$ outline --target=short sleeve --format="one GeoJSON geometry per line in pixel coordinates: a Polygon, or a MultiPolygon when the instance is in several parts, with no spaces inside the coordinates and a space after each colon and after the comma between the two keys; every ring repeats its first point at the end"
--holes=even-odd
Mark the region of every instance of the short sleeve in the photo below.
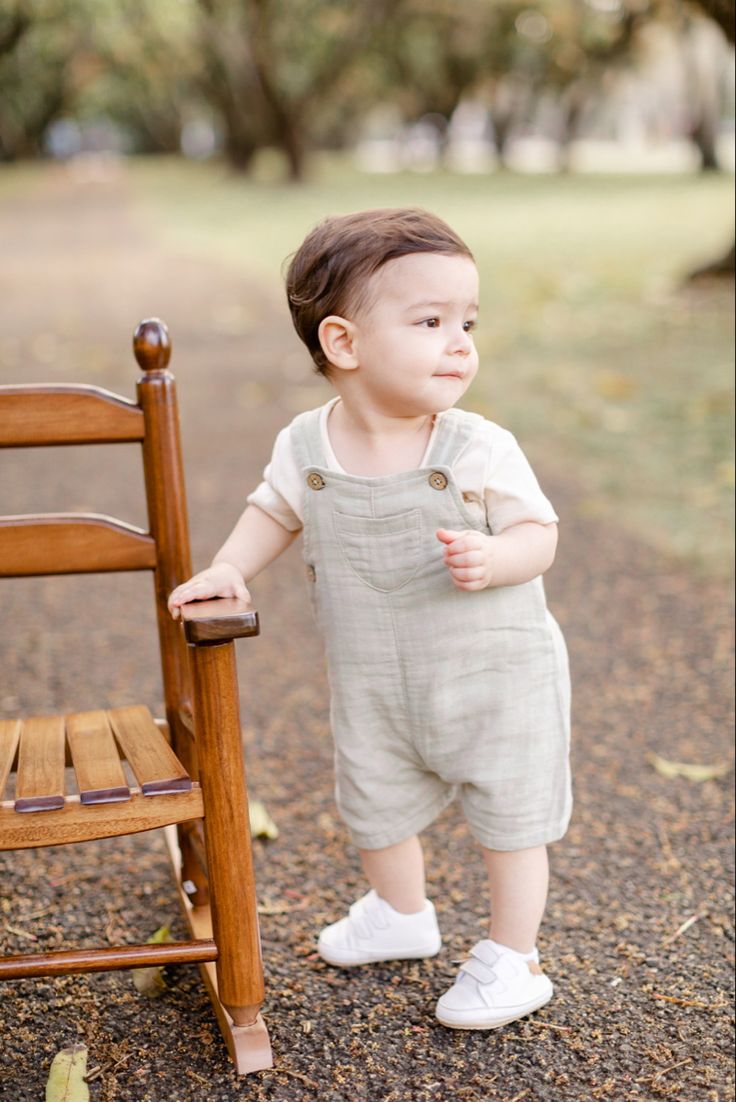
{"type": "Polygon", "coordinates": [[[542,524],[554,523],[559,519],[552,505],[541,489],[534,472],[512,433],[495,425],[488,455],[484,483],[484,498],[488,522],[492,532],[496,534],[514,525],[525,522],[534,522],[542,524]]]}
{"type": "Polygon", "coordinates": [[[291,438],[291,426],[287,426],[277,436],[270,461],[263,472],[263,480],[259,485],[247,498],[248,504],[257,506],[289,531],[299,531],[303,525],[303,500],[304,494],[291,438]]]}

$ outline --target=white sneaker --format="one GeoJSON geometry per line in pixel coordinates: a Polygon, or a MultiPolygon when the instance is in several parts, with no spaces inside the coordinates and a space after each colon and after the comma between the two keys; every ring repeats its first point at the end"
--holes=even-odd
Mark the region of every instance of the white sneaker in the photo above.
{"type": "Polygon", "coordinates": [[[469,959],[461,967],[456,982],[438,1001],[436,1011],[438,1021],[449,1027],[459,1029],[491,1029],[501,1027],[542,1007],[551,999],[554,991],[552,983],[539,967],[537,951],[532,961],[525,961],[506,947],[492,940],[482,940],[472,948],[469,959]]]}
{"type": "Polygon", "coordinates": [[[398,912],[372,890],[350,907],[348,916],[322,930],[318,943],[318,954],[329,964],[345,967],[392,960],[425,958],[437,955],[442,944],[433,904],[427,900],[422,911],[410,915],[398,912]]]}

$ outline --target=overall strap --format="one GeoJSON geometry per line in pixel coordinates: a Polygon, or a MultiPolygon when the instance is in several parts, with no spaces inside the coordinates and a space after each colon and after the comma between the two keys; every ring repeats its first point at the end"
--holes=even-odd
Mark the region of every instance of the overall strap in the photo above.
{"type": "Polygon", "coordinates": [[[324,453],[320,423],[323,406],[300,414],[292,423],[291,432],[292,445],[298,463],[301,469],[312,466],[326,467],[326,457],[324,453]]]}
{"type": "Polygon", "coordinates": [[[452,468],[456,460],[483,419],[480,415],[453,408],[444,412],[439,418],[434,437],[425,465],[438,467],[442,466],[452,468]]]}

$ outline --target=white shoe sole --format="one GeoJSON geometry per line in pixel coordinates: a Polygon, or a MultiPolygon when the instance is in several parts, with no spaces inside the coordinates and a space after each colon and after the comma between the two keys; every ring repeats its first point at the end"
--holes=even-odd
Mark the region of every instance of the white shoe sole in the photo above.
{"type": "Polygon", "coordinates": [[[334,966],[347,968],[356,967],[367,964],[404,960],[425,959],[436,956],[440,952],[441,944],[411,950],[390,952],[390,951],[376,952],[372,954],[367,952],[358,957],[354,951],[318,945],[318,953],[322,960],[334,966]]]}
{"type": "Polygon", "coordinates": [[[485,1017],[480,1013],[476,1015],[471,1011],[445,1011],[438,1005],[436,1012],[437,1019],[444,1026],[455,1029],[476,1030],[486,1030],[499,1028],[530,1014],[547,1004],[554,995],[553,989],[536,999],[516,1008],[506,1016],[502,1018],[490,1017],[490,1007],[485,1017]]]}

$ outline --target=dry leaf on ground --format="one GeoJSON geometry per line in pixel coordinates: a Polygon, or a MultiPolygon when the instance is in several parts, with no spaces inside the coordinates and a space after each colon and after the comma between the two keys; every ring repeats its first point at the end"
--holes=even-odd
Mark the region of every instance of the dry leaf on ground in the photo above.
{"type": "Polygon", "coordinates": [[[693,763],[674,762],[666,759],[655,753],[648,754],[648,759],[658,773],[670,779],[681,776],[693,781],[700,782],[711,779],[716,779],[726,774],[730,768],[730,763],[722,762],[708,765],[693,763]]]}
{"type": "MultiPolygon", "coordinates": [[[[152,966],[132,970],[133,983],[139,993],[149,998],[159,997],[166,989],[166,983],[164,979],[162,966],[152,966]]],[[[147,944],[163,944],[171,941],[170,926],[166,924],[157,929],[151,937],[147,939],[147,944]]]]}
{"type": "Polygon", "coordinates": [[[84,1080],[87,1068],[87,1047],[83,1045],[74,1045],[57,1053],[52,1062],[46,1087],[45,1102],[89,1102],[89,1089],[84,1080]]]}
{"type": "Polygon", "coordinates": [[[249,807],[249,816],[251,833],[253,837],[262,837],[274,840],[278,838],[279,832],[277,827],[271,818],[264,804],[259,801],[251,801],[249,807]]]}

